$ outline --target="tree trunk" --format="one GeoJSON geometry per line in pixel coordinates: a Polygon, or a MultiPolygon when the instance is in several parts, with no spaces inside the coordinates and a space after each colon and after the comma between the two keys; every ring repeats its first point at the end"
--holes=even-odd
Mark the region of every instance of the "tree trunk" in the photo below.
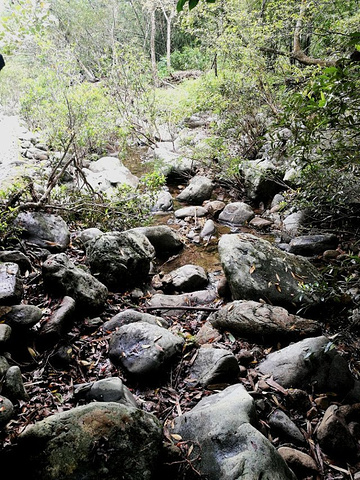
{"type": "Polygon", "coordinates": [[[156,27],[155,8],[152,8],[151,13],[151,30],[150,47],[151,55],[152,73],[154,86],[157,87],[158,85],[158,76],[157,72],[156,55],[155,45],[156,27]]]}

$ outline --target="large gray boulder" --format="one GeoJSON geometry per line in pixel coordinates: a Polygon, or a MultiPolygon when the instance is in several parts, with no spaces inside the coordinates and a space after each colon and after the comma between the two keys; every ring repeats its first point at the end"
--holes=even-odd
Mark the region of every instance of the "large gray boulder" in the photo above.
{"type": "Polygon", "coordinates": [[[283,172],[279,171],[271,161],[260,159],[244,162],[241,165],[242,172],[244,176],[244,183],[246,194],[251,200],[267,202],[277,193],[280,192],[283,188],[279,180],[283,176],[283,172]]]}
{"type": "Polygon", "coordinates": [[[175,419],[172,432],[181,436],[182,440],[193,446],[193,450],[189,459],[205,479],[212,480],[273,480],[296,480],[294,474],[290,471],[285,462],[268,440],[255,428],[256,418],[254,402],[243,386],[238,384],[227,388],[221,392],[204,398],[190,411],[175,419]]]}
{"type": "Polygon", "coordinates": [[[200,266],[187,264],[172,271],[167,275],[167,284],[175,290],[185,292],[189,292],[199,290],[206,287],[208,283],[208,278],[206,273],[204,269],[200,266]]]}
{"type": "Polygon", "coordinates": [[[107,191],[112,188],[122,185],[127,185],[131,187],[136,188],[139,182],[139,178],[132,174],[128,168],[124,166],[122,162],[117,157],[103,157],[96,161],[91,162],[88,169],[82,169],[85,175],[88,183],[92,186],[95,191],[107,191]]]}
{"type": "Polygon", "coordinates": [[[162,327],[145,322],[136,322],[121,327],[111,335],[109,346],[109,356],[111,361],[118,366],[122,366],[125,370],[131,374],[139,377],[152,376],[156,376],[169,364],[171,360],[179,354],[183,345],[184,341],[180,336],[174,334],[162,327]]]}
{"type": "Polygon", "coordinates": [[[133,309],[128,309],[123,311],[122,311],[117,314],[102,325],[102,329],[107,332],[113,331],[124,325],[132,323],[141,322],[145,322],[160,326],[167,328],[169,323],[161,317],[156,316],[148,313],[142,312],[137,311],[133,309]]]}
{"type": "Polygon", "coordinates": [[[335,392],[344,396],[354,387],[354,379],[351,374],[346,360],[339,354],[331,341],[325,335],[306,339],[269,354],[266,359],[259,364],[258,369],[261,374],[273,376],[274,380],[285,388],[313,388],[318,392],[335,392]]]}
{"type": "Polygon", "coordinates": [[[123,232],[110,232],[102,235],[87,243],[86,248],[87,260],[93,274],[108,287],[114,291],[118,291],[132,287],[142,285],[147,279],[150,269],[151,263],[156,251],[146,236],[141,233],[132,231],[125,231],[123,232]]]}
{"type": "Polygon", "coordinates": [[[20,303],[22,298],[23,292],[23,285],[22,280],[20,276],[20,269],[18,264],[10,262],[6,262],[4,263],[0,263],[0,305],[11,305],[20,303]]]}
{"type": "Polygon", "coordinates": [[[312,306],[316,304],[317,300],[314,296],[306,295],[303,285],[310,286],[322,280],[314,266],[305,258],[293,255],[279,250],[269,242],[250,234],[239,233],[241,234],[226,234],[221,237],[218,246],[222,266],[230,287],[231,292],[234,300],[262,300],[272,304],[279,305],[293,309],[302,305],[312,306]]]}
{"type": "Polygon", "coordinates": [[[28,427],[19,437],[18,456],[22,461],[10,466],[15,478],[54,480],[78,480],[82,479],[95,480],[102,478],[109,480],[149,480],[154,478],[161,449],[162,431],[160,422],[152,415],[136,408],[113,402],[94,402],[49,417],[28,427]]]}
{"type": "Polygon", "coordinates": [[[162,258],[167,255],[172,255],[182,249],[184,245],[178,233],[166,225],[158,225],[154,226],[138,227],[127,231],[130,232],[139,233],[146,236],[154,248],[157,256],[162,258]]]}
{"type": "Polygon", "coordinates": [[[97,381],[76,385],[74,389],[74,396],[76,399],[83,398],[88,402],[92,401],[105,402],[114,402],[133,407],[137,407],[136,400],[130,391],[123,383],[119,377],[109,377],[97,381]]]}
{"type": "Polygon", "coordinates": [[[46,290],[61,296],[65,295],[73,298],[76,303],[76,307],[84,311],[93,313],[102,309],[106,301],[108,293],[106,286],[99,281],[86,270],[77,266],[63,253],[59,254],[51,255],[43,264],[42,268],[44,284],[46,290]]]}
{"type": "Polygon", "coordinates": [[[67,224],[60,216],[41,212],[22,212],[15,218],[15,224],[17,227],[22,229],[22,235],[25,240],[42,248],[45,248],[53,252],[60,252],[65,250],[69,246],[70,240],[70,233],[67,224]]]}
{"type": "Polygon", "coordinates": [[[220,214],[218,218],[220,222],[230,225],[235,227],[243,225],[250,220],[255,216],[253,209],[250,206],[243,202],[234,202],[227,205],[220,214]]]}
{"type": "Polygon", "coordinates": [[[189,184],[181,193],[177,195],[177,200],[183,202],[196,205],[200,205],[206,200],[210,199],[214,186],[212,181],[208,178],[204,176],[198,175],[190,180],[189,184]]]}
{"type": "Polygon", "coordinates": [[[153,295],[149,301],[149,305],[154,312],[158,309],[166,315],[175,315],[185,313],[182,309],[176,311],[176,307],[199,306],[208,304],[212,302],[217,298],[217,294],[215,290],[209,290],[201,290],[177,295],[157,294],[153,295]]]}
{"type": "Polygon", "coordinates": [[[335,249],[338,245],[339,241],[336,235],[330,234],[326,234],[322,235],[309,235],[296,237],[291,240],[289,246],[289,253],[297,254],[298,255],[309,256],[321,254],[326,250],[335,249]]]}
{"type": "Polygon", "coordinates": [[[196,358],[193,364],[190,368],[189,375],[189,382],[202,385],[203,386],[224,382],[228,382],[233,383],[237,378],[240,372],[238,362],[232,352],[223,348],[214,348],[209,344],[199,348],[196,358]]]}
{"type": "Polygon", "coordinates": [[[211,314],[208,319],[215,328],[224,331],[228,331],[243,338],[257,339],[269,341],[276,341],[283,340],[293,341],[306,337],[317,335],[321,333],[321,326],[318,322],[291,314],[284,308],[253,301],[245,301],[237,300],[226,305],[218,311],[211,314]]]}

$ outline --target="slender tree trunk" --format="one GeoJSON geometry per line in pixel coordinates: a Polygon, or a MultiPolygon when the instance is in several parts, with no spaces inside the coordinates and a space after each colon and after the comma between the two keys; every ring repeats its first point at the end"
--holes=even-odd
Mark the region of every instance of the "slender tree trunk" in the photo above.
{"type": "Polygon", "coordinates": [[[155,8],[152,8],[150,13],[151,15],[151,27],[150,48],[151,55],[152,73],[154,86],[158,87],[158,76],[157,72],[156,55],[155,45],[156,27],[155,8]]]}

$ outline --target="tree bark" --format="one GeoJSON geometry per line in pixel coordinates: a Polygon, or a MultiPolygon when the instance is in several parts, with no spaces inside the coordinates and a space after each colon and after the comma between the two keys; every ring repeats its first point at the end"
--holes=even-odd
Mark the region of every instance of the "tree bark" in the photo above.
{"type": "Polygon", "coordinates": [[[301,32],[303,25],[303,21],[305,13],[307,6],[307,0],[301,0],[299,15],[295,27],[293,39],[293,50],[291,53],[291,57],[296,60],[300,63],[306,65],[332,66],[336,64],[336,60],[325,60],[308,56],[302,49],[300,39],[301,32]]]}
{"type": "Polygon", "coordinates": [[[158,81],[157,67],[156,60],[155,40],[156,32],[156,26],[155,7],[153,7],[150,12],[151,18],[151,28],[150,49],[151,57],[152,73],[154,86],[157,87],[159,82],[158,81]]]}

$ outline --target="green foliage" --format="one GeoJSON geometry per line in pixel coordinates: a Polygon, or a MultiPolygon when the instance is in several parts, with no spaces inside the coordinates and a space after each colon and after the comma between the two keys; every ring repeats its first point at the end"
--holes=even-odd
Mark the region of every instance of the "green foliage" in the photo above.
{"type": "MultiPolygon", "coordinates": [[[[189,5],[189,9],[191,10],[197,6],[199,2],[199,0],[179,0],[177,3],[177,10],[178,12],[182,11],[186,3],[190,4],[189,5]]],[[[216,0],[206,0],[207,3],[215,3],[216,0]]]]}

